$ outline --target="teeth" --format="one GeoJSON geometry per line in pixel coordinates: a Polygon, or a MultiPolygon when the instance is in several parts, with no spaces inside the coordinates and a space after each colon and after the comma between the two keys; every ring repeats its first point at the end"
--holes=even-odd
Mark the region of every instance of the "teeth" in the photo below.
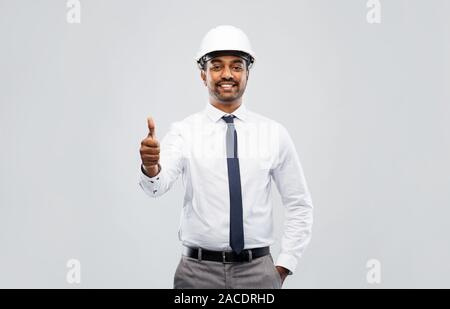
{"type": "Polygon", "coordinates": [[[222,84],[221,87],[226,88],[230,88],[234,85],[228,84],[222,84]]]}

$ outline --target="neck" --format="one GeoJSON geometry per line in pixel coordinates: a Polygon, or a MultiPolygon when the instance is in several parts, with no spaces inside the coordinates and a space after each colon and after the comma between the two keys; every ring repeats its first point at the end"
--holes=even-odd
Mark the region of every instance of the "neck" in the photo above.
{"type": "Polygon", "coordinates": [[[230,102],[224,103],[214,100],[210,98],[210,104],[224,112],[230,114],[240,107],[242,103],[242,99],[241,98],[238,100],[230,102]]]}

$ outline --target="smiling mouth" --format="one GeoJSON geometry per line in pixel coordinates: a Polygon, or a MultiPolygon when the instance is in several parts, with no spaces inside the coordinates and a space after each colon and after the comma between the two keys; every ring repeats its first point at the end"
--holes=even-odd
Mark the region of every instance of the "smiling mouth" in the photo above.
{"type": "Polygon", "coordinates": [[[232,84],[224,83],[223,84],[219,84],[218,87],[221,89],[226,90],[230,90],[234,87],[236,87],[236,84],[232,84]]]}

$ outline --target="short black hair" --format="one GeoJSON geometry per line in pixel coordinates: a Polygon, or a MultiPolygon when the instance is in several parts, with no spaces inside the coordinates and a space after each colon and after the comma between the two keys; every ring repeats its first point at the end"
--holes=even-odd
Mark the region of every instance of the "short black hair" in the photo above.
{"type": "Polygon", "coordinates": [[[210,60],[217,57],[221,56],[230,55],[236,56],[241,58],[245,61],[247,69],[248,70],[252,65],[254,61],[253,57],[247,53],[241,51],[231,50],[224,50],[220,51],[217,51],[211,52],[205,55],[198,60],[198,65],[201,70],[206,70],[206,63],[210,60]]]}

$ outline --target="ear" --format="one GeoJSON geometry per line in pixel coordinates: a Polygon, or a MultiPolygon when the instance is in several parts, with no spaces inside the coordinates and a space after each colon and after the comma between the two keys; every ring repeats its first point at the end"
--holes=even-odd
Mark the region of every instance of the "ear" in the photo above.
{"type": "Polygon", "coordinates": [[[201,70],[201,79],[202,79],[205,86],[207,86],[206,79],[206,74],[204,70],[201,70]]]}

